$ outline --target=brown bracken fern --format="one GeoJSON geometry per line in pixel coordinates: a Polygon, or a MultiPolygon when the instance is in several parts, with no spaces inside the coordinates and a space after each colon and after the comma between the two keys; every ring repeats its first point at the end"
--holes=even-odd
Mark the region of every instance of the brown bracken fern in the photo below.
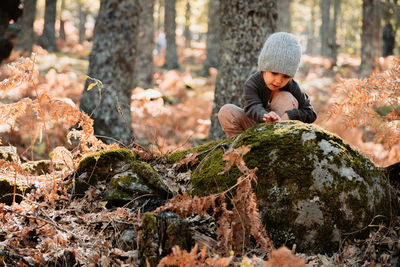
{"type": "Polygon", "coordinates": [[[180,195],[172,199],[165,205],[155,211],[171,210],[183,217],[190,216],[193,212],[202,215],[212,207],[214,216],[220,212],[217,222],[218,226],[217,232],[218,236],[218,249],[223,253],[227,254],[232,250],[243,254],[245,248],[250,244],[250,236],[253,236],[261,251],[270,252],[274,247],[272,242],[269,238],[265,229],[262,224],[259,215],[256,198],[251,186],[252,182],[256,182],[257,178],[256,174],[257,168],[251,169],[246,167],[243,157],[250,149],[247,145],[236,149],[230,149],[224,154],[223,158],[227,163],[223,171],[224,172],[228,171],[235,164],[243,174],[238,179],[236,184],[222,193],[202,197],[194,196],[190,196],[186,194],[180,195]],[[228,192],[232,192],[236,187],[236,191],[232,200],[230,201],[233,205],[231,210],[227,208],[226,198],[228,192]],[[216,206],[217,199],[221,205],[216,206]]]}
{"type": "MultiPolygon", "coordinates": [[[[42,132],[49,128],[53,127],[57,123],[61,123],[69,127],[77,125],[80,130],[75,129],[71,130],[67,137],[69,142],[73,138],[78,138],[80,141],[80,146],[82,154],[90,153],[103,149],[108,149],[112,147],[103,143],[94,136],[93,121],[88,115],[80,111],[71,100],[63,98],[50,98],[46,93],[40,94],[36,93],[36,99],[24,98],[15,103],[0,105],[0,124],[8,124],[11,128],[15,128],[21,131],[31,132],[33,137],[31,144],[35,143],[36,140],[41,138],[42,132]]],[[[0,82],[0,90],[2,93],[3,98],[9,90],[17,86],[23,82],[32,82],[36,91],[33,81],[34,71],[34,59],[30,58],[20,58],[19,60],[8,65],[12,72],[10,77],[0,82]]]]}
{"type": "Polygon", "coordinates": [[[368,78],[364,79],[352,79],[343,81],[338,87],[339,90],[337,98],[334,99],[334,104],[329,114],[329,118],[335,115],[342,115],[346,118],[345,123],[345,127],[350,127],[365,126],[376,133],[376,140],[383,142],[386,148],[388,148],[395,144],[399,144],[400,138],[399,122],[400,118],[400,59],[395,59],[391,68],[384,72],[374,74],[368,78]]]}

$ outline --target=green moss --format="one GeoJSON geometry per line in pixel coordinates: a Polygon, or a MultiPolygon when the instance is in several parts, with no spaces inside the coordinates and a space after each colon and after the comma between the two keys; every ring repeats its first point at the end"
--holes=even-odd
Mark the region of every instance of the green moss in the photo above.
{"type": "Polygon", "coordinates": [[[158,227],[157,220],[156,216],[152,213],[147,212],[142,216],[141,237],[139,247],[140,258],[141,266],[146,266],[146,258],[152,267],[157,265],[160,259],[159,254],[158,247],[159,249],[160,238],[158,234],[158,227]]]}
{"type": "MultiPolygon", "coordinates": [[[[167,162],[170,163],[175,163],[179,162],[182,158],[188,154],[196,152],[201,153],[208,150],[212,150],[212,149],[217,147],[221,144],[224,143],[229,144],[233,141],[231,140],[220,140],[212,142],[211,142],[195,147],[189,149],[176,152],[167,155],[167,162]]],[[[201,159],[204,158],[206,154],[199,158],[201,159]]]]}

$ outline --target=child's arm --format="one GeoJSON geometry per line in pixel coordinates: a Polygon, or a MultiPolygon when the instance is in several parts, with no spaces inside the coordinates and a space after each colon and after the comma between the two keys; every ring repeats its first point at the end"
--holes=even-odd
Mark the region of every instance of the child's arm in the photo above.
{"type": "Polygon", "coordinates": [[[243,96],[244,102],[244,110],[247,116],[260,123],[264,121],[264,115],[271,111],[264,108],[266,105],[265,101],[268,101],[269,95],[266,94],[267,89],[261,90],[258,88],[264,85],[260,84],[253,77],[246,82],[243,96]]]}
{"type": "Polygon", "coordinates": [[[287,114],[289,119],[294,120],[298,120],[307,123],[312,123],[316,120],[317,116],[312,105],[311,105],[309,97],[306,93],[301,90],[296,82],[292,80],[291,86],[290,87],[290,91],[294,97],[298,100],[298,109],[295,109],[289,110],[285,113],[287,114]]]}

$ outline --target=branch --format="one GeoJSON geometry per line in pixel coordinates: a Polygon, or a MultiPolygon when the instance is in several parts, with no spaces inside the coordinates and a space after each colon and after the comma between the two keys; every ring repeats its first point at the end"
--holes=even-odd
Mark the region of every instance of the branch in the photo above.
{"type": "Polygon", "coordinates": [[[36,265],[29,262],[21,255],[14,253],[13,252],[1,249],[0,250],[0,256],[6,256],[14,259],[21,260],[26,264],[29,266],[33,266],[32,267],[36,266],[36,265]]]}

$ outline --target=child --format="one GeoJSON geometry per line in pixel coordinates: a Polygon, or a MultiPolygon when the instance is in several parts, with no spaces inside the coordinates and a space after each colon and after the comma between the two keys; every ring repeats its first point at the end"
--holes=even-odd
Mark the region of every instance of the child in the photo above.
{"type": "Polygon", "coordinates": [[[283,120],[299,120],[306,123],[313,123],[316,119],[316,114],[309,100],[309,96],[300,89],[298,85],[292,78],[297,71],[300,62],[301,54],[301,48],[297,39],[294,35],[283,32],[279,32],[271,35],[266,41],[258,58],[258,71],[249,78],[245,83],[244,96],[244,109],[232,104],[227,104],[222,107],[218,114],[218,118],[227,138],[237,135],[249,128],[263,122],[271,122],[283,120]]]}

